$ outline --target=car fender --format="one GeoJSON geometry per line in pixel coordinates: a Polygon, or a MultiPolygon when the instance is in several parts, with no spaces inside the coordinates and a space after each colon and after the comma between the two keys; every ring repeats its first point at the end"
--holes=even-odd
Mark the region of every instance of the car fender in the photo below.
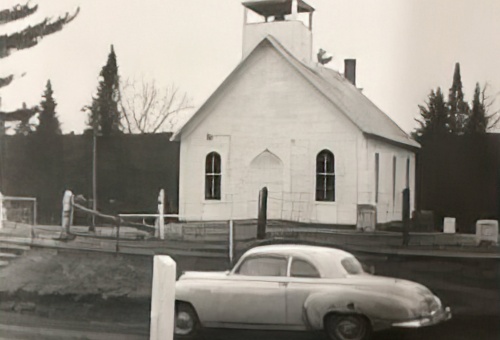
{"type": "Polygon", "coordinates": [[[366,316],[370,321],[374,330],[379,330],[390,327],[391,323],[395,320],[409,318],[413,316],[411,305],[403,298],[373,292],[360,291],[352,289],[341,292],[338,291],[334,292],[325,291],[311,294],[304,303],[304,318],[308,325],[312,329],[319,330],[324,328],[324,320],[325,316],[331,313],[348,314],[357,314],[366,316]]]}

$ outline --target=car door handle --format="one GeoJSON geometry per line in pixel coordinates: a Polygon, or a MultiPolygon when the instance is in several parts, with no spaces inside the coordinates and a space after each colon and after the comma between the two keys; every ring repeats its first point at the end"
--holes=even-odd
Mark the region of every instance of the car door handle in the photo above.
{"type": "Polygon", "coordinates": [[[279,282],[279,286],[282,287],[287,287],[288,286],[288,282],[279,282]]]}

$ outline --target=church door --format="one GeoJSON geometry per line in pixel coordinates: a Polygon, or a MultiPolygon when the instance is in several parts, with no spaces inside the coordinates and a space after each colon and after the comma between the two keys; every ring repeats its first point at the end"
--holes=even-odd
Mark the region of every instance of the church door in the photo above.
{"type": "Polygon", "coordinates": [[[249,173],[247,185],[248,203],[248,213],[250,218],[257,218],[258,212],[258,203],[259,191],[264,187],[268,187],[267,219],[281,219],[283,204],[283,178],[284,174],[283,167],[283,161],[267,149],[251,161],[249,169],[249,173]]]}

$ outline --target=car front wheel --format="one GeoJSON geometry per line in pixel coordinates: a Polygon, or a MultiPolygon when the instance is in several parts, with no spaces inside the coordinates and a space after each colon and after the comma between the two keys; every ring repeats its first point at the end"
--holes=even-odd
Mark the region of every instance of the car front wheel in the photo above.
{"type": "Polygon", "coordinates": [[[372,330],[369,320],[361,315],[345,315],[336,314],[330,315],[325,319],[325,330],[330,340],[367,340],[371,338],[372,330]]]}
{"type": "Polygon", "coordinates": [[[193,307],[186,303],[179,303],[176,305],[175,316],[174,333],[176,339],[196,339],[200,326],[199,320],[197,315],[193,307]]]}

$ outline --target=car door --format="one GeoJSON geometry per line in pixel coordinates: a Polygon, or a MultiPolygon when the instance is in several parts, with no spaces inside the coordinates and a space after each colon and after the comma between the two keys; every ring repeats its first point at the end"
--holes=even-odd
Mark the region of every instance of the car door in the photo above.
{"type": "Polygon", "coordinates": [[[288,260],[285,256],[271,255],[246,257],[238,267],[230,274],[223,287],[212,291],[212,299],[218,320],[210,320],[214,322],[223,323],[227,326],[246,325],[252,328],[271,328],[275,326],[284,325],[286,321],[286,303],[285,294],[287,278],[287,266],[288,260]]]}
{"type": "Polygon", "coordinates": [[[287,286],[286,292],[287,310],[286,312],[287,324],[291,327],[299,329],[306,327],[303,316],[304,303],[308,296],[313,292],[321,290],[323,286],[319,270],[308,260],[298,257],[294,257],[291,259],[290,272],[290,280],[287,286]]]}

